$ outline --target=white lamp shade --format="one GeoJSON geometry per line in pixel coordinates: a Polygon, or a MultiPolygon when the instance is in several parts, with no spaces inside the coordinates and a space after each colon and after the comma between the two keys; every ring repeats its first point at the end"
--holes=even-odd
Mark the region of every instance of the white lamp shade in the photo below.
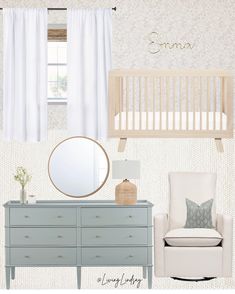
{"type": "Polygon", "coordinates": [[[112,178],[115,179],[139,179],[140,177],[140,162],[135,160],[117,160],[112,162],[112,178]]]}

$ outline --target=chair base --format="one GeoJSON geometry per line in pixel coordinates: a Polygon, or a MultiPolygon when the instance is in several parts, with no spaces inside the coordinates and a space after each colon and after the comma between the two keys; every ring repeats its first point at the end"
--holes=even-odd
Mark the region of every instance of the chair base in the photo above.
{"type": "Polygon", "coordinates": [[[197,279],[191,279],[176,277],[171,277],[172,279],[182,281],[196,282],[200,282],[207,281],[217,278],[215,277],[205,277],[197,279]]]}

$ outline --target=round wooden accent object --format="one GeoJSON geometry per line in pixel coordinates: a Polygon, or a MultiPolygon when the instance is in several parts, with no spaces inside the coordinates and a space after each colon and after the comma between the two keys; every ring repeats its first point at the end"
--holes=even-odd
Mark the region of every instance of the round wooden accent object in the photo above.
{"type": "Polygon", "coordinates": [[[124,181],[116,186],[115,191],[115,202],[120,205],[132,205],[136,204],[137,198],[137,189],[136,185],[127,180],[124,180],[124,181]]]}

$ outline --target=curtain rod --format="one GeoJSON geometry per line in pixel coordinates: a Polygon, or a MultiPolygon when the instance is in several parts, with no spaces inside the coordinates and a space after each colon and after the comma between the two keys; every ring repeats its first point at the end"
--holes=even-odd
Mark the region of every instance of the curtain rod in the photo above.
{"type": "MultiPolygon", "coordinates": [[[[46,8],[50,11],[51,10],[58,10],[56,11],[61,10],[67,10],[67,8],[46,8]]],[[[117,9],[117,7],[113,7],[112,10],[116,11],[117,9]]],[[[3,8],[0,8],[1,11],[3,8]]],[[[6,6],[6,8],[7,8],[7,7],[6,6]]]]}

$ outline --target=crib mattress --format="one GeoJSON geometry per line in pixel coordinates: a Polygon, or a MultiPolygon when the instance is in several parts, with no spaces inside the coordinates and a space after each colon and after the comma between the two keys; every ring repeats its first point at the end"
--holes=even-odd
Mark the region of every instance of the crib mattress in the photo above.
{"type": "Polygon", "coordinates": [[[155,114],[152,112],[145,113],[147,112],[133,112],[132,111],[127,113],[125,112],[118,113],[115,117],[115,129],[118,130],[182,130],[209,130],[213,131],[226,130],[227,128],[227,118],[226,114],[218,112],[195,112],[195,114],[192,112],[188,112],[188,116],[186,112],[168,112],[168,114],[165,112],[155,112],[155,114]],[[175,120],[175,126],[172,124],[175,120]],[[168,118],[168,126],[167,123],[167,116],[168,118]],[[155,119],[155,125],[153,124],[155,119]]]}

